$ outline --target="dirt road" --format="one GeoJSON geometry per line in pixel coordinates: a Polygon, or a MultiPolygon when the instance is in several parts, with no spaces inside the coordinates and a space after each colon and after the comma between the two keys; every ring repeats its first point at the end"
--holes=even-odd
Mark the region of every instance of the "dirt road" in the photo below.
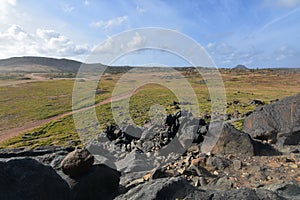
{"type": "MultiPolygon", "coordinates": [[[[45,124],[51,122],[51,121],[55,121],[70,115],[74,114],[74,113],[83,111],[91,109],[94,107],[95,107],[106,104],[110,102],[111,102],[111,98],[108,98],[94,105],[86,107],[80,109],[67,112],[50,118],[39,120],[27,123],[24,125],[23,126],[7,130],[2,131],[0,134],[0,142],[2,142],[11,138],[19,135],[24,132],[26,132],[45,124]]],[[[124,94],[119,95],[113,98],[116,101],[128,98],[132,95],[130,93],[126,93],[124,94]]]]}

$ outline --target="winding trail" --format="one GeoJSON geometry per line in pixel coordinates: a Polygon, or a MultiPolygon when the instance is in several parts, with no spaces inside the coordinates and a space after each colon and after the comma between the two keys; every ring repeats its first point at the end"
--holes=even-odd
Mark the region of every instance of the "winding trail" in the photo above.
{"type": "MultiPolygon", "coordinates": [[[[81,108],[77,110],[69,111],[65,113],[54,116],[50,118],[39,120],[27,123],[20,127],[18,127],[2,131],[1,133],[0,131],[0,142],[2,142],[9,139],[19,135],[25,132],[29,131],[52,121],[55,121],[60,119],[78,112],[85,111],[93,108],[99,106],[106,104],[110,102],[111,102],[112,98],[110,97],[94,105],[89,106],[81,108]]],[[[114,100],[117,101],[131,97],[131,93],[125,93],[114,97],[114,100]]],[[[136,90],[135,93],[137,92],[136,90]]]]}

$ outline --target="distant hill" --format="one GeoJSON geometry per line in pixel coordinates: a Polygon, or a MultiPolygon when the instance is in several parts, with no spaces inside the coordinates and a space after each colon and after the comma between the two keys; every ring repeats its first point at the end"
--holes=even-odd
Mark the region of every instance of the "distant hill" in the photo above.
{"type": "Polygon", "coordinates": [[[244,65],[238,64],[240,65],[236,65],[233,69],[232,67],[232,70],[250,70],[244,65]]]}
{"type": "MultiPolygon", "coordinates": [[[[44,57],[14,57],[12,58],[4,59],[0,59],[0,72],[73,72],[73,73],[77,72],[79,68],[83,63],[78,61],[66,59],[60,59],[44,57]]],[[[100,64],[92,64],[96,65],[104,67],[104,65],[100,64]]],[[[92,65],[88,64],[85,65],[90,66],[92,66],[92,65]]]]}

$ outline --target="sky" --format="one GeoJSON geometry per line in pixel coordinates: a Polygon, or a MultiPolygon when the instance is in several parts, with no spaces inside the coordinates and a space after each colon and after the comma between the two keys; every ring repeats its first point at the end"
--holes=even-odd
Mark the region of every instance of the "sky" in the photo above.
{"type": "MultiPolygon", "coordinates": [[[[129,30],[150,27],[154,27],[173,30],[193,40],[205,50],[217,67],[233,67],[238,64],[243,64],[252,68],[279,67],[300,67],[300,0],[253,0],[249,1],[239,0],[187,0],[183,1],[175,0],[164,1],[160,0],[108,0],[58,0],[0,0],[0,59],[18,56],[42,56],[73,59],[85,62],[90,54],[102,44],[106,44],[106,52],[113,51],[108,44],[117,35],[129,30]]],[[[189,65],[187,61],[170,52],[146,49],[134,52],[130,52],[117,60],[112,64],[119,65],[148,65],[180,66],[189,65]]],[[[136,33],[130,42],[131,47],[140,45],[141,41],[147,40],[146,36],[136,33]]],[[[175,43],[181,44],[173,38],[175,43]]]]}

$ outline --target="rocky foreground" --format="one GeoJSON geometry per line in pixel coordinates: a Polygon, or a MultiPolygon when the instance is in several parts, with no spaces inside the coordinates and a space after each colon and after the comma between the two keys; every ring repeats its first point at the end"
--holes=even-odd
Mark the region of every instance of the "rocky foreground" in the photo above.
{"type": "Polygon", "coordinates": [[[85,149],[75,149],[71,147],[44,147],[31,150],[24,148],[0,150],[0,199],[208,199],[212,200],[223,199],[268,199],[272,200],[281,199],[300,199],[300,94],[268,105],[259,107],[245,119],[244,132],[235,129],[232,125],[223,122],[207,124],[203,119],[195,119],[190,113],[182,112],[167,116],[165,123],[161,125],[149,124],[139,128],[130,125],[123,127],[109,126],[105,132],[99,134],[98,138],[88,144],[85,149]],[[206,141],[217,133],[219,137],[208,153],[202,151],[206,141]]]}

